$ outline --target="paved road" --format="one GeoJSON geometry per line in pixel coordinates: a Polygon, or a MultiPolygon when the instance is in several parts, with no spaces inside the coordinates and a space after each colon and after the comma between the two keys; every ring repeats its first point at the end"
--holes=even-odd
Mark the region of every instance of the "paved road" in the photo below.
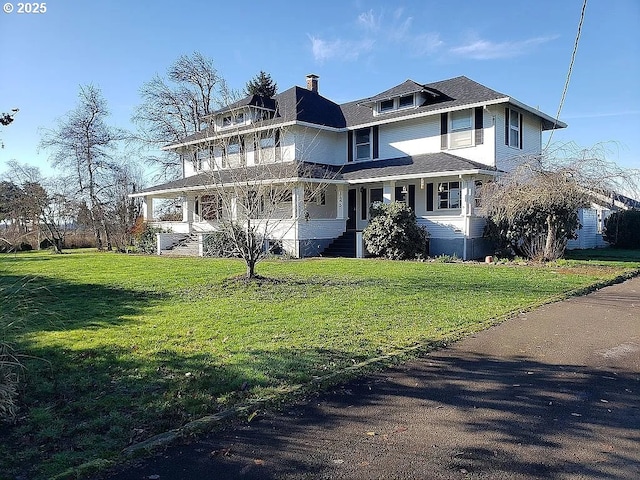
{"type": "Polygon", "coordinates": [[[621,284],[608,287],[589,295],[545,306],[402,366],[354,382],[278,414],[255,418],[252,422],[219,432],[189,445],[179,445],[116,474],[109,480],[254,479],[517,479],[542,478],[565,479],[599,478],[640,479],[640,276],[621,284]]]}

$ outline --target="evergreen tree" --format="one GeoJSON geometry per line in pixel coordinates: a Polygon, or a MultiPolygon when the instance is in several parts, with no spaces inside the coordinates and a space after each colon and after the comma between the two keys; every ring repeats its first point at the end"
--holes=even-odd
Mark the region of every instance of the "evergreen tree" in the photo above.
{"type": "Polygon", "coordinates": [[[277,84],[273,80],[270,75],[263,71],[259,71],[261,72],[253,79],[248,82],[246,86],[246,91],[247,95],[259,95],[265,97],[271,98],[276,94],[277,90],[277,84]]]}

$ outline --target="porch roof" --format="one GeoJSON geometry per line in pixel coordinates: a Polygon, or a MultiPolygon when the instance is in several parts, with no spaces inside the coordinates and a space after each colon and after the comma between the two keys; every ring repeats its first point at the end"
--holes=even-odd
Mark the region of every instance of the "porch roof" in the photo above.
{"type": "Polygon", "coordinates": [[[266,182],[279,183],[308,180],[332,183],[342,183],[339,173],[339,167],[307,162],[286,162],[253,166],[215,171],[208,171],[141,190],[129,196],[136,197],[151,194],[164,194],[218,187],[225,185],[231,186],[235,184],[258,184],[266,182]]]}
{"type": "Polygon", "coordinates": [[[463,173],[482,173],[493,174],[497,172],[495,168],[444,152],[433,153],[379,160],[352,163],[343,167],[341,171],[341,178],[350,183],[362,183],[366,181],[372,181],[397,177],[425,177],[442,176],[463,173]]]}
{"type": "Polygon", "coordinates": [[[289,163],[267,164],[232,170],[210,171],[172,181],[136,192],[133,196],[144,196],[150,194],[165,194],[210,188],[222,184],[231,185],[238,182],[259,183],[270,181],[274,183],[291,181],[295,179],[320,182],[349,184],[371,182],[395,179],[446,176],[462,174],[482,174],[493,175],[498,172],[495,168],[443,152],[361,162],[356,162],[341,166],[328,165],[305,162],[300,162],[296,165],[289,163]]]}

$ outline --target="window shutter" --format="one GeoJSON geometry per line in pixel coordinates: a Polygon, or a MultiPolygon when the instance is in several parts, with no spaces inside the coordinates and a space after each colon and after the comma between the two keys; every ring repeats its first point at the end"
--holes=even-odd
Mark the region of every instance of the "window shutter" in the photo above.
{"type": "Polygon", "coordinates": [[[278,129],[276,129],[274,135],[275,139],[274,140],[275,146],[276,148],[280,147],[280,130],[278,129]]]}
{"type": "Polygon", "coordinates": [[[364,187],[361,190],[361,218],[362,220],[366,220],[368,211],[367,206],[367,191],[364,187]]]}
{"type": "Polygon", "coordinates": [[[402,192],[402,187],[395,187],[395,198],[394,196],[395,201],[404,201],[403,195],[402,192]]]}
{"type": "Polygon", "coordinates": [[[379,126],[375,125],[377,126],[373,126],[373,159],[375,159],[379,158],[379,126]]]}
{"type": "Polygon", "coordinates": [[[483,144],[483,132],[484,134],[483,125],[483,107],[475,107],[475,145],[479,145],[483,144]]]}
{"type": "Polygon", "coordinates": [[[426,186],[426,205],[427,211],[433,211],[434,209],[433,200],[435,199],[433,198],[434,192],[434,184],[429,182],[426,186]]]}
{"type": "Polygon", "coordinates": [[[353,162],[353,158],[354,140],[354,136],[353,138],[354,132],[349,130],[348,135],[348,144],[347,161],[349,162],[353,162]]]}
{"type": "Polygon", "coordinates": [[[523,121],[523,115],[524,114],[520,113],[519,120],[519,137],[520,135],[519,141],[520,149],[523,149],[523,132],[524,128],[523,121]]]}
{"type": "Polygon", "coordinates": [[[448,132],[448,112],[447,114],[446,112],[441,114],[441,150],[443,150],[447,149],[448,145],[448,140],[447,136],[448,132]]]}
{"type": "Polygon", "coordinates": [[[506,108],[505,109],[505,145],[509,146],[509,137],[510,119],[509,115],[510,111],[508,107],[506,108]]]}
{"type": "Polygon", "coordinates": [[[414,214],[416,210],[415,205],[415,193],[416,187],[412,184],[408,186],[408,205],[411,209],[414,214]]]}

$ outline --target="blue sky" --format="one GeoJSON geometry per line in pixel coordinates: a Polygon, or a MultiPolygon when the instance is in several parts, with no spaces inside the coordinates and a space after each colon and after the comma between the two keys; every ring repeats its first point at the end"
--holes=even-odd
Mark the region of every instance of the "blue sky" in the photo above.
{"type": "MultiPolygon", "coordinates": [[[[131,129],[130,118],[140,99],[137,91],[156,74],[163,74],[178,56],[198,51],[213,59],[217,69],[232,87],[240,89],[262,69],[271,74],[281,91],[295,85],[304,85],[306,73],[319,74],[320,93],[338,103],[374,95],[410,78],[422,84],[463,75],[554,116],[557,112],[578,25],[583,0],[492,1],[403,1],[325,0],[312,2],[268,1],[203,1],[47,0],[45,14],[16,14],[18,3],[12,0],[13,13],[0,12],[0,112],[21,108],[13,124],[1,128],[0,173],[9,159],[36,165],[49,175],[47,152],[37,152],[41,128],[52,128],[58,118],[76,106],[79,85],[91,83],[101,88],[111,110],[110,124],[131,129]]],[[[610,141],[610,159],[626,167],[640,168],[640,2],[636,0],[589,0],[577,57],[561,117],[570,127],[554,134],[554,142],[573,141],[584,147],[610,141]]]]}

